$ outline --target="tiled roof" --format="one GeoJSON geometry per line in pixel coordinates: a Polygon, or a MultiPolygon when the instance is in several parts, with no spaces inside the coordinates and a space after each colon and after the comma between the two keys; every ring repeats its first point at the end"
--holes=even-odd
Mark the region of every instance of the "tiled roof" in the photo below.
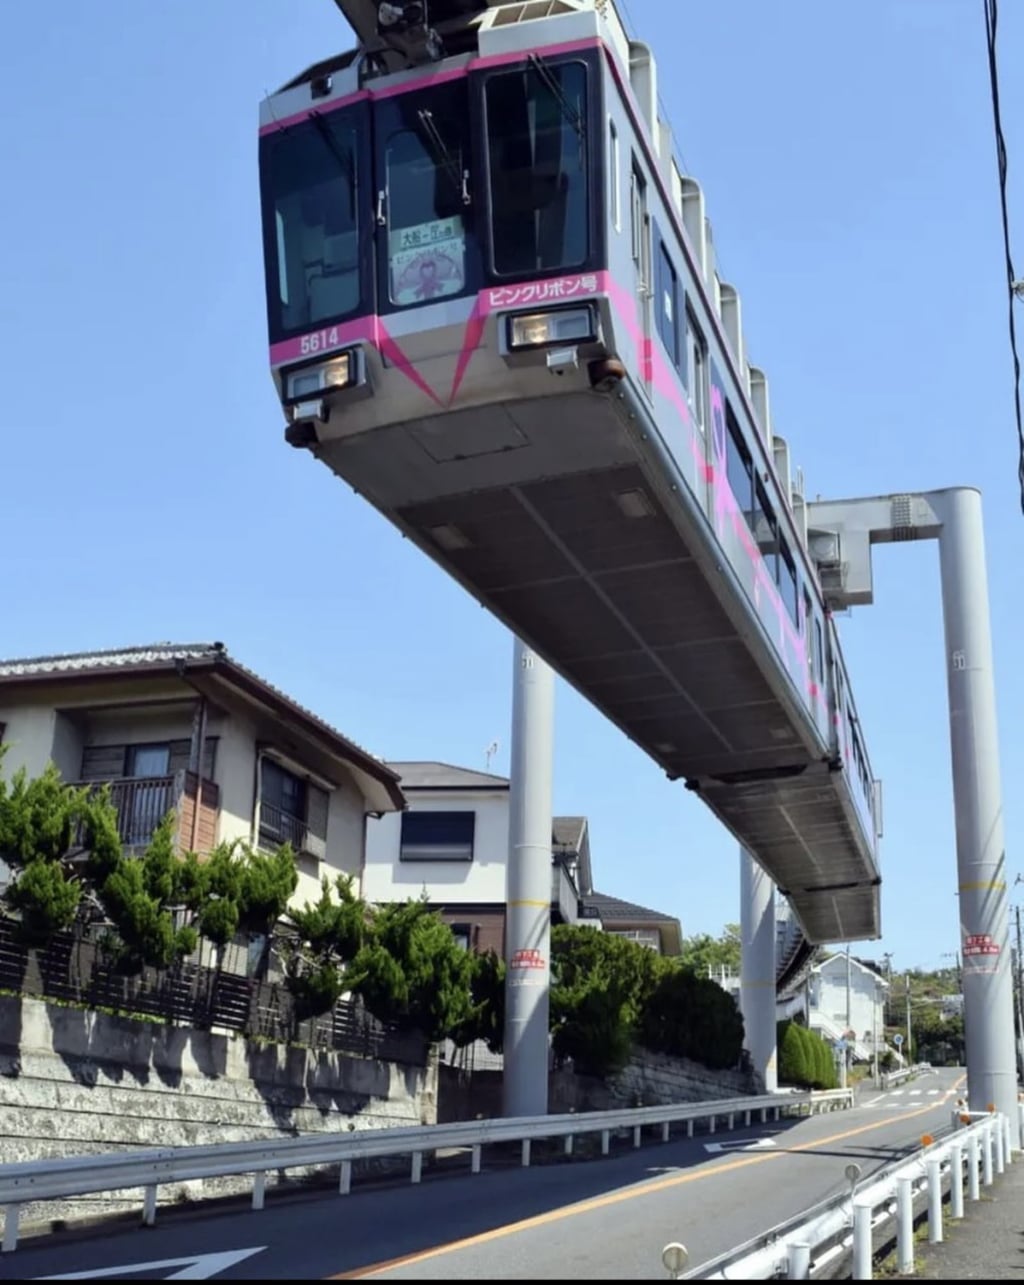
{"type": "Polygon", "coordinates": [[[389,768],[396,773],[404,789],[488,789],[492,790],[509,789],[509,779],[504,777],[435,761],[399,761],[388,763],[389,768]]]}
{"type": "Polygon", "coordinates": [[[0,678],[34,677],[47,675],[107,669],[113,670],[185,659],[186,660],[213,659],[227,656],[222,644],[181,644],[161,643],[135,648],[123,648],[93,652],[60,654],[22,659],[0,660],[0,678]]]}
{"type": "Polygon", "coordinates": [[[223,666],[229,675],[243,676],[265,696],[271,697],[336,742],[342,751],[363,760],[366,768],[388,786],[399,807],[403,805],[395,772],[380,758],[346,737],[324,720],[229,655],[222,642],[181,644],[165,643],[89,652],[60,654],[22,659],[0,660],[0,683],[52,678],[92,677],[110,673],[151,673],[163,670],[174,671],[181,662],[215,667],[223,666]]]}
{"type": "Polygon", "coordinates": [[[674,923],[678,922],[675,916],[660,912],[605,894],[594,892],[583,898],[586,906],[596,908],[604,921],[611,923],[618,921],[629,922],[648,921],[654,923],[674,923]]]}

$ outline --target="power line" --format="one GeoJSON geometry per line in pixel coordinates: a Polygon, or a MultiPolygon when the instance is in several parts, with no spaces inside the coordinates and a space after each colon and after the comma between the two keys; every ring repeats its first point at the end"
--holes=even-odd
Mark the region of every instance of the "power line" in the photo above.
{"type": "Polygon", "coordinates": [[[997,0],[983,0],[984,4],[989,73],[997,156],[1005,261],[1007,275],[1010,343],[1013,360],[1015,385],[1014,392],[1019,454],[1018,473],[1021,496],[1021,508],[1024,513],[1024,419],[1022,415],[1021,388],[1021,365],[1017,347],[1015,315],[1015,303],[1021,284],[1016,279],[1011,252],[1007,196],[1007,152],[1001,124],[996,43],[998,16],[997,0]]]}

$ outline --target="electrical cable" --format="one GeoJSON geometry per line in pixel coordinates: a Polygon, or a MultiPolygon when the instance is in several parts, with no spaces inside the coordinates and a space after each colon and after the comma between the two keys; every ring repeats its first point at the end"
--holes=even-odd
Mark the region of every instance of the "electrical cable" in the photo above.
{"type": "Polygon", "coordinates": [[[1009,333],[1015,380],[1015,409],[1019,451],[1018,472],[1021,508],[1024,513],[1024,420],[1021,397],[1021,364],[1017,346],[1015,308],[1018,285],[1016,280],[1011,251],[1007,194],[1007,152],[1001,123],[996,45],[998,17],[997,0],[983,0],[985,15],[987,49],[1000,193],[1000,199],[1008,293],[1009,321],[1009,333]]]}

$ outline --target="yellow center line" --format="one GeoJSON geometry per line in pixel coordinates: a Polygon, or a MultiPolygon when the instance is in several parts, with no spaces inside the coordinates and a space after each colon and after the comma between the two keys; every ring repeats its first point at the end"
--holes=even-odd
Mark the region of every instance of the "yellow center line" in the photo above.
{"type": "MultiPolygon", "coordinates": [[[[726,1162],[713,1167],[670,1176],[530,1217],[435,1247],[326,1277],[323,1279],[358,1279],[377,1275],[399,1267],[412,1265],[459,1250],[479,1246],[510,1235],[545,1226],[573,1217],[686,1184],[781,1159],[787,1154],[810,1151],[886,1126],[892,1121],[888,1118],[840,1132],[827,1137],[746,1158],[726,1162]]],[[[907,1120],[929,1113],[953,1096],[967,1078],[963,1076],[935,1102],[904,1114],[899,1118],[907,1120]]]]}

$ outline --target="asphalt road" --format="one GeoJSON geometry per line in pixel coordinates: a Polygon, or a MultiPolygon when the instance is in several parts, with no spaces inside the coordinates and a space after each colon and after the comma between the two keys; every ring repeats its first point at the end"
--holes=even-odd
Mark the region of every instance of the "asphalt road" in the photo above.
{"type": "Polygon", "coordinates": [[[0,1259],[0,1279],[92,1278],[169,1279],[321,1279],[666,1279],[660,1251],[671,1240],[686,1244],[692,1268],[846,1187],[844,1167],[857,1161],[864,1177],[919,1143],[922,1134],[948,1127],[951,1103],[964,1087],[963,1071],[939,1070],[886,1093],[863,1091],[854,1110],[659,1143],[647,1141],[640,1150],[624,1149],[608,1158],[520,1167],[497,1165],[478,1175],[448,1173],[424,1179],[423,1183],[366,1187],[345,1197],[319,1192],[278,1197],[269,1189],[265,1210],[190,1207],[160,1211],[157,1227],[145,1230],[121,1224],[78,1229],[26,1239],[16,1253],[0,1259]]]}

